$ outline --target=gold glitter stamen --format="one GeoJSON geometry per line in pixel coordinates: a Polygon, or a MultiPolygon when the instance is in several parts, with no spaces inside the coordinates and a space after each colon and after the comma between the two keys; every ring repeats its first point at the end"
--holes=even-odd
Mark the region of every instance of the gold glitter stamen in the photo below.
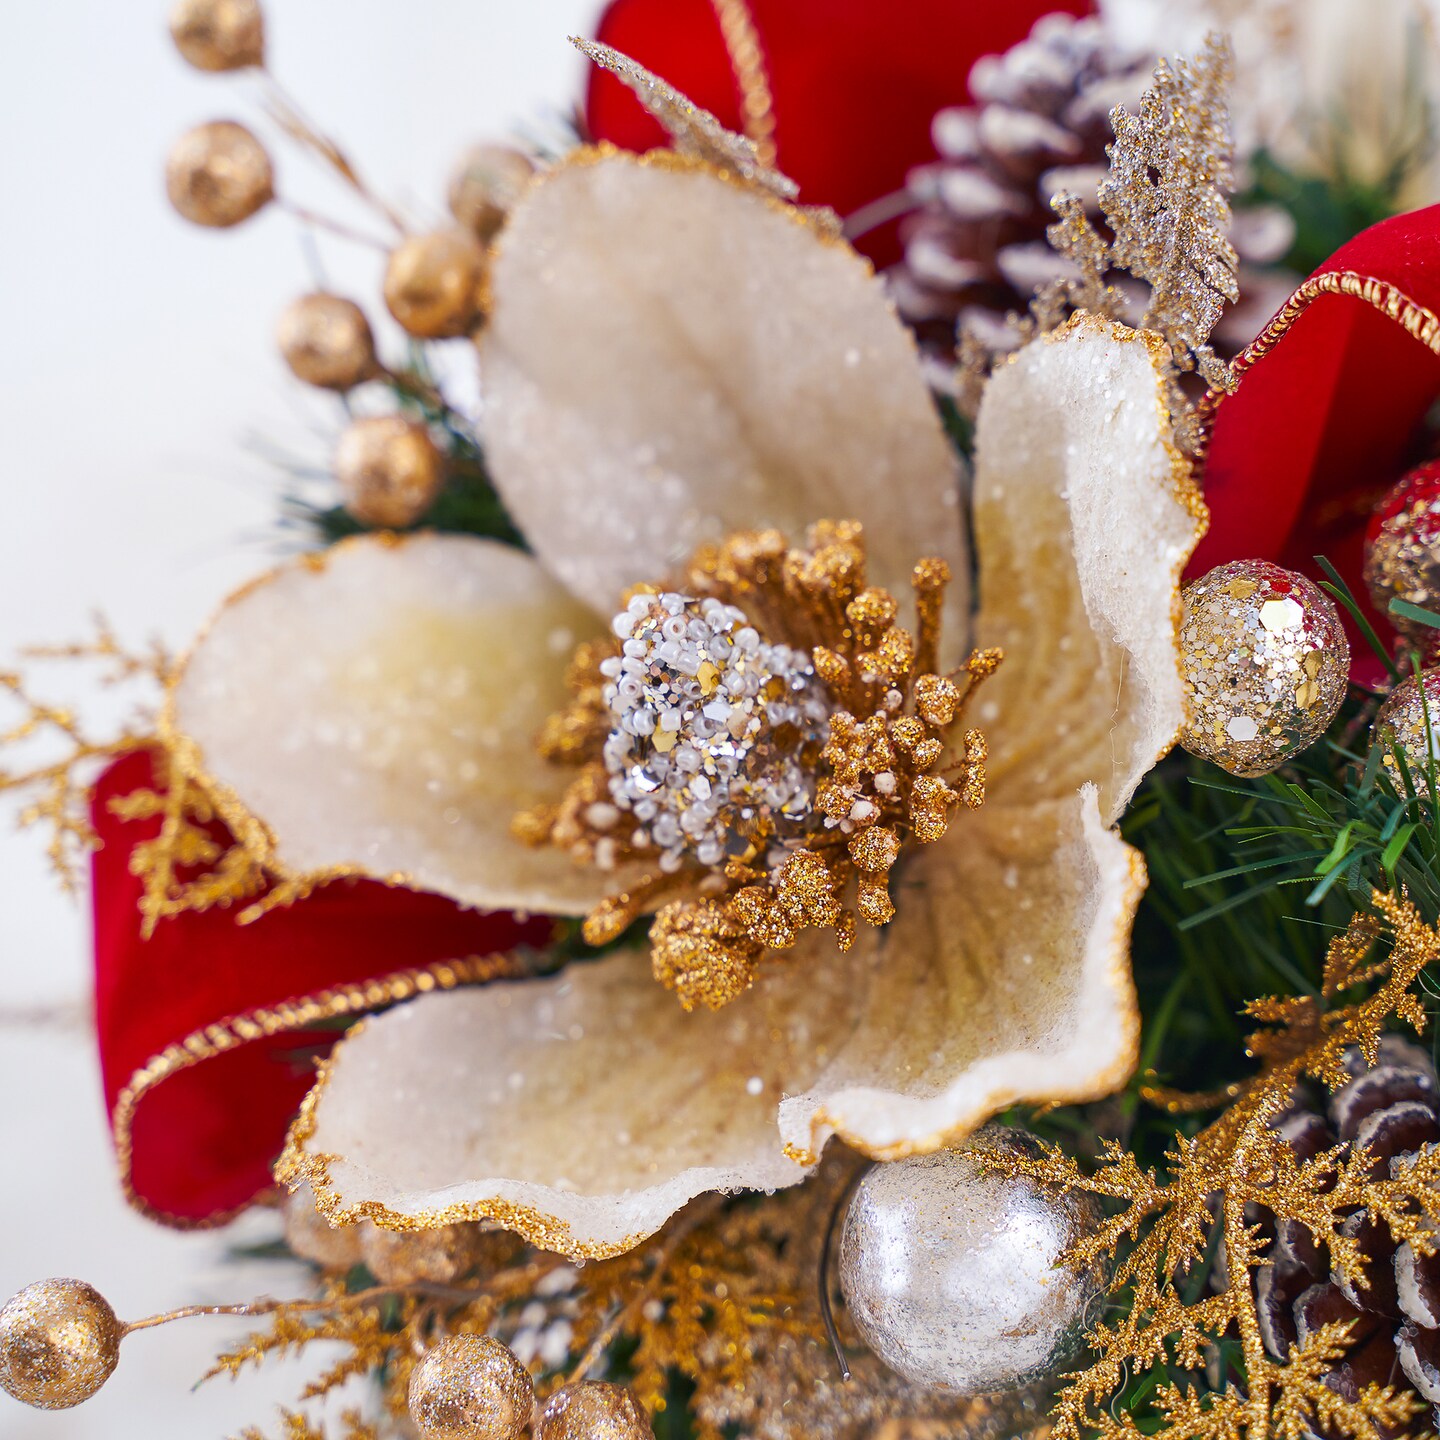
{"type": "MultiPolygon", "coordinates": [[[[528,843],[554,846],[601,868],[665,862],[639,884],[605,901],[586,921],[585,938],[596,945],[613,941],[664,892],[650,935],[654,972],[686,1008],[723,1006],[750,987],[765,953],[790,949],[806,929],[831,929],[842,952],[854,943],[860,921],[881,927],[895,916],[889,881],[907,842],[932,843],[947,834],[951,810],[983,804],[987,749],[983,734],[960,723],[973,692],[999,666],[1000,651],[976,651],[957,673],[937,673],[940,619],[949,570],[942,560],[922,559],[912,573],[917,619],[914,630],[899,623],[900,606],[890,593],[867,584],[863,532],[853,520],[814,525],[804,547],[793,547],[776,531],[742,532],[699,550],[675,578],[673,592],[640,591],[658,605],[632,602],[616,623],[625,637],[586,647],[568,672],[573,704],[548,722],[538,741],[542,755],[579,772],[559,804],[518,816],[514,833],[528,843]],[[728,649],[738,630],[700,641],[687,671],[667,680],[656,630],[663,620],[681,647],[708,625],[739,626],[810,657],[831,706],[827,724],[811,739],[788,722],[755,731],[748,708],[725,713],[729,685],[754,674],[753,665],[731,674],[728,649]],[[617,730],[617,702],[630,717],[640,705],[669,705],[689,674],[692,714],[707,705],[760,772],[746,777],[738,804],[727,791],[709,805],[723,771],[706,779],[702,816],[690,815],[686,785],[663,792],[676,755],[693,771],[707,743],[732,753],[724,728],[698,743],[646,713],[641,732],[617,730]],[[747,799],[796,762],[811,779],[780,809],[747,799]],[[657,852],[649,830],[650,796],[664,793],[668,831],[657,852]],[[628,685],[655,687],[656,699],[616,699],[624,665],[628,685]],[[659,766],[652,772],[616,771],[616,741],[628,767],[656,752],[659,766]],[[674,814],[684,816],[703,843],[675,838],[674,814]],[[702,647],[718,643],[719,663],[702,647]]],[[[758,675],[759,701],[765,711],[782,710],[814,680],[758,675]]]]}

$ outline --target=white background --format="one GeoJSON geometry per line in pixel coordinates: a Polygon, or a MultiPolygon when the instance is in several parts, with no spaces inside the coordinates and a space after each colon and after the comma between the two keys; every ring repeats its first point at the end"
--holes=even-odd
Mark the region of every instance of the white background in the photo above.
{"type": "MultiPolygon", "coordinates": [[[[293,220],[273,211],[232,232],[198,231],[173,217],[163,197],[162,159],[173,136],[204,119],[254,117],[254,83],[187,70],[167,41],[162,0],[83,0],[59,6],[6,0],[0,75],[0,670],[23,644],[75,640],[100,609],[127,642],[157,634],[180,645],[227,590],[267,564],[280,541],[273,526],[280,472],[246,443],[261,436],[303,461],[322,464],[340,421],[337,404],[289,381],[270,340],[276,312],[313,281],[316,250],[293,220]]],[[[224,1238],[175,1236],[129,1214],[116,1186],[85,1015],[89,932],[84,907],[60,897],[46,869],[41,835],[16,835],[0,813],[0,1244],[0,1299],[36,1277],[73,1274],[93,1282],[127,1319],[185,1303],[289,1290],[287,1274],[224,1269],[224,1238]]],[[[581,67],[564,36],[591,26],[599,0],[267,0],[272,68],[382,191],[419,223],[442,219],[444,178],[459,147],[560,112],[580,90],[581,67]]],[[[189,1390],[231,1324],[203,1320],[131,1338],[113,1381],[86,1407],[53,1415],[26,1410],[0,1395],[0,1438],[10,1440],[215,1440],[273,1417],[275,1404],[298,1391],[294,1372],[189,1390]]],[[[376,311],[379,254],[320,239],[317,252],[327,280],[376,311]]],[[[308,158],[274,146],[281,192],[363,222],[308,158]]],[[[47,672],[50,694],[104,720],[115,707],[80,678],[47,672]]]]}

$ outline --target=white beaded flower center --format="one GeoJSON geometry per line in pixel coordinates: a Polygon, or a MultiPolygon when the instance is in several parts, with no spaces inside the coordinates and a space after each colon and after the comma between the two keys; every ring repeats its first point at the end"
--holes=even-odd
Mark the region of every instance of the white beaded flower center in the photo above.
{"type": "Polygon", "coordinates": [[[689,854],[702,865],[714,866],[782,826],[796,827],[811,815],[815,790],[814,766],[803,763],[801,749],[825,743],[832,705],[806,651],[764,642],[741,610],[712,598],[699,600],[670,592],[635,596],[612,624],[624,652],[603,662],[606,701],[616,721],[603,749],[612,801],[639,822],[634,844],[658,850],[660,870],[673,873],[689,854]]]}

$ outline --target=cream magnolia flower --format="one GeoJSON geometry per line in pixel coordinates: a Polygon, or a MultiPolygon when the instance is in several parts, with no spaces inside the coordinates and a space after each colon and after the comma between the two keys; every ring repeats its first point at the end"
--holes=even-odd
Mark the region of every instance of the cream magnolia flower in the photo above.
{"type": "Polygon", "coordinates": [[[953,813],[942,839],[906,846],[892,874],[893,921],[860,929],[843,954],[832,930],[808,929],[759,964],[754,985],[718,1010],[683,1011],[633,948],[546,978],[426,996],[368,1022],[340,1045],[293,1132],[281,1174],[309,1181],[327,1214],[409,1228],[489,1216],[572,1256],[612,1253],[637,1242],[698,1192],[796,1184],[833,1133],[879,1158],[938,1148],[1014,1101],[1094,1098],[1122,1082],[1134,1062],[1137,1025],[1127,941],[1144,869],[1112,827],[1144,772],[1171,745],[1183,718],[1174,631],[1179,575],[1202,527],[1183,461],[1171,443],[1153,340],[1085,316],[1023,352],[991,381],[978,424],[972,547],[966,542],[955,467],[911,343],[866,264],[773,196],[703,165],[593,154],[554,169],[513,212],[493,270],[493,316],[482,343],[486,451],[496,482],[535,555],[457,536],[357,540],[286,568],[229,603],[188,661],[168,717],[183,756],[284,873],[377,875],[484,905],[584,915],[633,877],[513,840],[515,812],[561,799],[571,775],[539,758],[533,736],[567,701],[561,673],[579,643],[605,637],[626,588],[673,574],[695,547],[738,529],[775,526],[796,537],[825,516],[863,523],[870,581],[902,596],[917,558],[940,557],[957,577],[979,568],[976,616],[951,584],[948,666],[966,641],[1006,652],[968,717],[988,736],[988,797],[982,809],[953,813]]]}

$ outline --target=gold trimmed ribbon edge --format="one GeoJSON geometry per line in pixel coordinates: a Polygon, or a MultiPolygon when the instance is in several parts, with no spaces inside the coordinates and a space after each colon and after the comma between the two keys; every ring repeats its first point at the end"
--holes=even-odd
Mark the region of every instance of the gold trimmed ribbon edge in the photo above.
{"type": "MultiPolygon", "coordinates": [[[[1394,321],[1433,354],[1440,356],[1440,316],[1393,284],[1352,270],[1336,270],[1312,276],[1302,283],[1233,363],[1237,389],[1247,372],[1271,352],[1317,299],[1327,296],[1348,296],[1359,300],[1394,321]]],[[[1203,437],[1199,460],[1207,458],[1214,418],[1227,394],[1211,389],[1203,396],[1197,409],[1203,437]]]]}
{"type": "Polygon", "coordinates": [[[441,961],[327,989],[233,1015],[197,1029],[164,1048],[134,1072],[116,1097],[110,1117],[121,1187],[129,1207],[149,1220],[177,1230],[205,1230],[223,1226],[251,1207],[258,1197],[206,1217],[178,1216],[148,1203],[133,1185],[133,1123],[140,1101],[161,1083],[203,1062],[231,1052],[257,1039],[298,1032],[321,1021],[365,1013],[421,995],[494,980],[527,978],[531,973],[511,951],[441,961]]]}

